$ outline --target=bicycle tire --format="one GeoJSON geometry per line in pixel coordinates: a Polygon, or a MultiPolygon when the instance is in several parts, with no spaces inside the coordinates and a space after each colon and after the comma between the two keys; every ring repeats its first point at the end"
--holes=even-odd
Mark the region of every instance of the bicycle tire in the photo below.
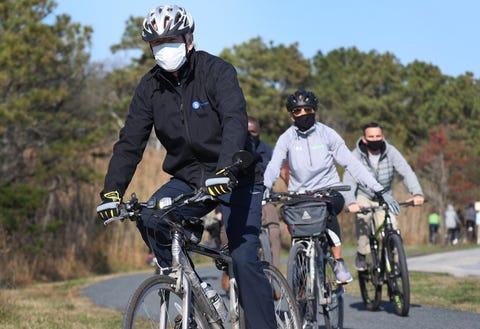
{"type": "Polygon", "coordinates": [[[322,297],[317,299],[321,304],[317,307],[322,310],[326,329],[339,329],[343,328],[344,314],[344,300],[343,295],[344,291],[343,286],[336,283],[336,278],[334,270],[335,263],[333,257],[325,256],[325,253],[320,250],[318,255],[322,255],[322,259],[320,263],[320,269],[324,275],[318,275],[318,297],[320,293],[324,293],[322,297]]]}
{"type": "Polygon", "coordinates": [[[274,302],[274,309],[278,328],[293,329],[302,329],[301,324],[300,317],[294,295],[291,290],[286,280],[279,270],[268,262],[262,262],[264,272],[272,287],[272,294],[274,302]]]}
{"type": "MultiPolygon", "coordinates": [[[[165,324],[164,328],[174,328],[176,317],[181,313],[183,293],[175,291],[176,280],[168,276],[160,275],[155,275],[143,281],[136,290],[129,300],[125,314],[122,328],[126,329],[163,328],[160,324],[161,313],[159,305],[165,300],[167,301],[164,312],[165,324]]],[[[192,293],[192,312],[190,319],[194,321],[192,328],[205,329],[210,328],[204,314],[198,306],[195,295],[192,293]]]]}
{"type": "MultiPolygon", "coordinates": [[[[380,308],[383,280],[383,273],[380,269],[380,256],[377,248],[371,246],[371,252],[365,255],[367,268],[365,271],[358,271],[358,279],[361,296],[367,310],[372,311],[376,311],[380,308]]],[[[375,239],[373,242],[377,245],[379,244],[375,239]]]]}
{"type": "Polygon", "coordinates": [[[289,253],[287,267],[287,282],[295,298],[299,313],[302,325],[312,323],[317,320],[315,317],[316,313],[316,303],[311,297],[315,295],[314,288],[315,286],[313,282],[310,282],[309,269],[309,259],[304,243],[298,242],[292,245],[289,253]]]}
{"type": "Polygon", "coordinates": [[[410,302],[410,295],[409,278],[406,257],[401,237],[396,234],[392,234],[387,238],[386,245],[386,255],[390,264],[390,268],[386,268],[386,275],[390,300],[394,305],[396,313],[401,316],[407,316],[409,312],[410,302]]]}

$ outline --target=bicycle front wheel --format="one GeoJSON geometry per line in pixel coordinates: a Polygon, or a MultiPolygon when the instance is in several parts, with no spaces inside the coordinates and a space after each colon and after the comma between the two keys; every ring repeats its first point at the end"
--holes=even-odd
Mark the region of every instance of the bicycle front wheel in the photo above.
{"type": "MultiPolygon", "coordinates": [[[[181,318],[184,293],[176,291],[176,280],[168,276],[159,275],[155,275],[143,281],[134,293],[127,306],[123,324],[123,329],[145,329],[149,328],[170,329],[176,325],[180,328],[179,323],[184,320],[181,318]]],[[[192,301],[190,319],[191,327],[206,329],[209,328],[208,323],[203,313],[198,307],[196,299],[192,293],[192,301]]]]}
{"type": "Polygon", "coordinates": [[[300,329],[301,327],[300,315],[299,315],[295,297],[290,289],[286,280],[278,269],[266,262],[262,262],[263,266],[263,270],[272,287],[272,293],[274,302],[275,314],[278,328],[293,329],[300,329]]]}
{"type": "MultiPolygon", "coordinates": [[[[334,271],[334,261],[333,257],[323,257],[323,261],[321,263],[322,272],[324,273],[324,277],[323,282],[319,282],[319,287],[318,296],[321,297],[317,299],[320,304],[319,309],[323,310],[323,313],[326,329],[339,329],[343,328],[344,312],[344,301],[343,297],[344,291],[343,286],[336,283],[336,277],[334,271]]],[[[321,276],[319,276],[320,281],[321,276]]]]}
{"type": "Polygon", "coordinates": [[[394,305],[397,314],[401,316],[405,316],[409,314],[410,300],[409,278],[406,257],[401,236],[394,234],[388,237],[386,245],[386,255],[388,263],[386,265],[386,270],[388,289],[390,300],[394,305]]]}
{"type": "Polygon", "coordinates": [[[309,264],[310,258],[307,254],[307,247],[301,242],[297,242],[292,245],[288,256],[287,275],[287,282],[295,297],[295,300],[298,307],[302,325],[308,326],[317,322],[316,316],[317,312],[316,307],[316,303],[314,299],[315,294],[314,287],[314,282],[311,282],[311,278],[309,274],[309,264]]]}

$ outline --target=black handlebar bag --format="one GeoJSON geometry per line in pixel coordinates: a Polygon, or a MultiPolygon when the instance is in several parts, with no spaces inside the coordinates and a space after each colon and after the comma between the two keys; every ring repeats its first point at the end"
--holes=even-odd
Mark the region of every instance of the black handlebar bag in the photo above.
{"type": "Polygon", "coordinates": [[[280,209],[284,220],[287,225],[290,234],[292,238],[316,236],[325,231],[328,215],[327,204],[322,201],[318,201],[314,202],[303,202],[289,205],[285,205],[280,209]]]}

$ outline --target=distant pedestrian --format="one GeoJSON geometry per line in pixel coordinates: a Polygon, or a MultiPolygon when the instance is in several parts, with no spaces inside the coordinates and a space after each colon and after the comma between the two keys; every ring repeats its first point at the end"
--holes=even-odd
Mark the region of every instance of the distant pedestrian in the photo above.
{"type": "Polygon", "coordinates": [[[437,234],[438,236],[438,230],[440,222],[440,218],[439,214],[434,211],[428,216],[429,232],[429,243],[433,245],[436,244],[437,234]]]}
{"type": "Polygon", "coordinates": [[[454,245],[458,244],[458,240],[456,234],[457,229],[457,225],[459,225],[459,221],[457,213],[454,208],[453,205],[449,204],[446,211],[445,212],[445,224],[448,234],[448,240],[449,244],[454,245]]]}
{"type": "Polygon", "coordinates": [[[456,212],[457,212],[457,220],[458,218],[455,234],[455,239],[457,239],[457,241],[461,241],[466,242],[466,235],[464,232],[465,225],[465,221],[463,213],[461,209],[462,208],[458,208],[456,212]]]}
{"type": "Polygon", "coordinates": [[[473,243],[475,242],[475,228],[476,212],[473,203],[469,203],[466,209],[465,216],[466,235],[468,240],[468,242],[473,243]]]}
{"type": "Polygon", "coordinates": [[[480,211],[477,211],[476,214],[476,219],[477,235],[477,244],[480,245],[480,211]]]}

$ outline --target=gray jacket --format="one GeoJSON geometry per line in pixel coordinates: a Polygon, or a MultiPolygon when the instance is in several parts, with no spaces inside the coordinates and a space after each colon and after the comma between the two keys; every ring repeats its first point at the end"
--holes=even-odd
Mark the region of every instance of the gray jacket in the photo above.
{"type": "Polygon", "coordinates": [[[457,214],[455,210],[454,209],[453,205],[449,204],[447,207],[447,209],[445,212],[445,224],[446,228],[451,229],[452,229],[456,228],[459,223],[459,219],[457,214]]]}
{"type": "MultiPolygon", "coordinates": [[[[386,192],[391,194],[392,184],[395,172],[403,178],[404,183],[409,191],[413,195],[423,195],[422,189],[416,175],[401,153],[392,145],[385,141],[385,146],[381,151],[378,166],[374,168],[369,159],[366,146],[360,138],[357,142],[357,146],[352,152],[355,157],[361,161],[361,162],[383,187],[386,192]]],[[[374,194],[370,191],[357,183],[357,182],[350,172],[346,171],[343,177],[343,183],[352,186],[352,189],[344,194],[346,205],[356,202],[356,196],[361,193],[369,198],[373,198],[374,194]]]]}
{"type": "Polygon", "coordinates": [[[290,171],[288,190],[296,192],[311,191],[333,185],[339,185],[341,182],[336,168],[335,162],[351,172],[361,182],[364,187],[374,191],[379,191],[384,188],[371,176],[363,165],[355,158],[347,147],[342,137],[333,129],[317,121],[312,128],[304,132],[299,131],[297,127],[292,126],[280,136],[274,148],[273,154],[264,175],[264,185],[270,189],[279,176],[283,161],[287,158],[290,171]]]}

